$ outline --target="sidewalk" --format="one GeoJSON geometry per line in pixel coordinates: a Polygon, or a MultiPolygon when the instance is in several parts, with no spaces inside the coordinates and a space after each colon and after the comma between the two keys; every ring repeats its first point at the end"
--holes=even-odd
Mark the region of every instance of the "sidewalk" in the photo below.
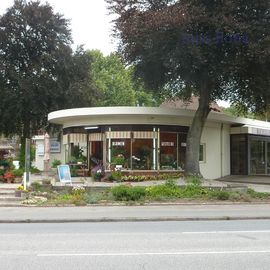
{"type": "Polygon", "coordinates": [[[0,208],[0,223],[55,223],[78,222],[107,222],[111,221],[115,222],[126,221],[176,221],[209,220],[226,220],[259,219],[270,219],[270,204],[237,204],[215,205],[211,205],[173,205],[151,206],[100,206],[78,207],[6,207],[0,208]]]}

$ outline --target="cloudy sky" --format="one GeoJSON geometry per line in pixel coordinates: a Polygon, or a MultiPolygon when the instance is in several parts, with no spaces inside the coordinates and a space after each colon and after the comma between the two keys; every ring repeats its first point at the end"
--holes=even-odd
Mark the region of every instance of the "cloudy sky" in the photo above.
{"type": "MultiPolygon", "coordinates": [[[[111,35],[112,24],[110,22],[112,19],[112,17],[108,16],[108,12],[106,9],[106,5],[104,0],[74,0],[70,1],[64,0],[41,0],[42,3],[48,2],[53,7],[56,12],[62,13],[66,19],[71,19],[71,27],[73,35],[74,47],[80,44],[84,44],[86,49],[99,49],[106,55],[115,50],[115,44],[111,35]]],[[[1,15],[5,12],[8,7],[12,6],[14,0],[0,0],[0,13],[1,15]]]]}

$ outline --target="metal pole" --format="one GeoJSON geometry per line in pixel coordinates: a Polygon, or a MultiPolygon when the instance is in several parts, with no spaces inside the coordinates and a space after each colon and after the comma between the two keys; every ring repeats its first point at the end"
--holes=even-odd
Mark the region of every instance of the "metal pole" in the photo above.
{"type": "Polygon", "coordinates": [[[26,188],[29,184],[29,179],[30,163],[30,139],[26,139],[25,144],[25,170],[24,185],[24,189],[26,189],[26,188]]]}

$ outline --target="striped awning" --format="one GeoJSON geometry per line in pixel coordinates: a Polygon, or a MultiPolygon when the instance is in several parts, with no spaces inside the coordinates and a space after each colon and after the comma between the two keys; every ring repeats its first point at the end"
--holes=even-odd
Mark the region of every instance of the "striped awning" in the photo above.
{"type": "Polygon", "coordinates": [[[106,132],[106,138],[116,139],[120,138],[118,139],[126,139],[131,138],[131,132],[129,131],[108,131],[110,132],[106,132]]]}
{"type": "Polygon", "coordinates": [[[78,134],[80,133],[76,134],[75,133],[73,134],[68,134],[63,136],[63,144],[74,143],[76,144],[81,143],[86,143],[87,141],[87,135],[85,134],[78,134]],[[69,135],[69,139],[68,141],[68,137],[69,135]]]}
{"type": "Polygon", "coordinates": [[[102,133],[92,133],[90,134],[89,135],[89,141],[102,141],[102,133]]]}

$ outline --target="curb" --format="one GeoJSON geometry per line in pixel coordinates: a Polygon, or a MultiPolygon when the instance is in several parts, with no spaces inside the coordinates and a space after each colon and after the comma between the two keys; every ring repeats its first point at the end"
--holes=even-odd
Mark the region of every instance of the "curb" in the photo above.
{"type": "Polygon", "coordinates": [[[33,208],[37,207],[44,208],[48,208],[69,207],[85,207],[83,208],[92,207],[117,207],[121,206],[122,207],[126,206],[127,207],[131,206],[135,207],[152,206],[197,206],[214,205],[218,206],[227,205],[256,205],[269,204],[270,206],[270,201],[266,201],[242,202],[229,202],[223,201],[221,202],[168,202],[158,202],[139,204],[114,203],[94,204],[89,204],[81,206],[77,206],[72,204],[47,205],[43,205],[19,204],[21,203],[15,204],[8,204],[10,203],[2,204],[0,202],[0,209],[3,207],[16,207],[33,208]]]}
{"type": "Polygon", "coordinates": [[[104,222],[102,223],[111,222],[151,222],[186,221],[218,221],[241,220],[270,220],[270,216],[252,217],[235,217],[225,216],[221,216],[219,217],[178,217],[166,218],[162,217],[152,218],[138,218],[134,217],[126,218],[104,218],[82,219],[29,219],[7,220],[0,220],[0,224],[5,224],[9,223],[10,224],[33,223],[95,223],[104,222]]]}

